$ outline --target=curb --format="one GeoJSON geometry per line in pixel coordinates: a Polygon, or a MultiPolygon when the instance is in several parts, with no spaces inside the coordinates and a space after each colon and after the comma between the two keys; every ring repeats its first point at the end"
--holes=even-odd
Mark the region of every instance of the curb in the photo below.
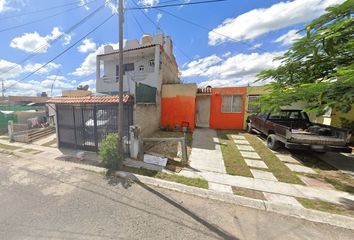
{"type": "Polygon", "coordinates": [[[249,198],[228,193],[223,193],[214,191],[185,185],[177,183],[140,175],[120,171],[116,172],[116,176],[129,179],[143,183],[187,194],[210,199],[252,208],[280,214],[297,218],[308,220],[314,222],[323,223],[338,227],[354,230],[354,218],[340,215],[322,212],[310,209],[302,208],[284,204],[272,203],[267,201],[249,198]]]}
{"type": "MultiPolygon", "coordinates": [[[[310,209],[302,208],[284,204],[274,203],[262,200],[249,198],[228,193],[224,193],[206,189],[190,186],[146,176],[131,173],[122,171],[118,171],[114,173],[118,177],[133,181],[139,182],[150,185],[171,190],[182,193],[196,196],[213,200],[216,200],[241,206],[277,213],[279,214],[307,220],[314,222],[327,224],[333,226],[354,230],[354,218],[340,215],[322,212],[310,209]]],[[[106,168],[70,162],[69,164],[76,168],[100,174],[108,172],[106,168]]]]}

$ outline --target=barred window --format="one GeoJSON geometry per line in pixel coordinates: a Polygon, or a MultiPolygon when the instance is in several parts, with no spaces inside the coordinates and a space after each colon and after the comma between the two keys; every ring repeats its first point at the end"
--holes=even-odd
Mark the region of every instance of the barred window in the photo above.
{"type": "Polygon", "coordinates": [[[227,96],[222,96],[222,112],[229,113],[234,112],[232,113],[242,112],[242,106],[243,102],[242,97],[241,95],[229,95],[227,96]]]}

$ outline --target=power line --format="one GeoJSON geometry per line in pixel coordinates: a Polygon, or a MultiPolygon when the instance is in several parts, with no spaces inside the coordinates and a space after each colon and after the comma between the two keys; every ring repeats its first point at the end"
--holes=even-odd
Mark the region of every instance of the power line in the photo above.
{"type": "Polygon", "coordinates": [[[191,2],[181,3],[175,4],[157,5],[153,6],[139,7],[139,6],[131,8],[126,8],[126,10],[135,10],[152,9],[156,9],[170,7],[182,6],[193,5],[201,4],[212,3],[228,1],[229,0],[206,0],[208,1],[191,2]]]}
{"type": "Polygon", "coordinates": [[[212,32],[219,35],[224,37],[234,42],[240,43],[249,46],[247,47],[252,47],[255,49],[261,50],[263,52],[268,52],[268,51],[264,49],[259,47],[255,47],[252,45],[245,42],[240,41],[233,38],[224,34],[218,32],[214,30],[201,25],[197,23],[191,21],[187,19],[181,17],[165,10],[157,8],[154,9],[157,11],[159,11],[174,17],[180,20],[195,26],[200,28],[209,32],[212,32]]]}
{"type": "Polygon", "coordinates": [[[6,90],[12,87],[17,84],[17,83],[25,80],[48,65],[50,63],[54,61],[61,56],[67,52],[74,47],[84,39],[99,28],[103,25],[115,15],[116,14],[112,14],[102,22],[86,34],[70,46],[44,64],[40,67],[33,71],[17,82],[5,88],[5,90],[6,90]]]}
{"type": "Polygon", "coordinates": [[[57,13],[53,15],[47,16],[46,17],[22,24],[9,27],[2,29],[0,29],[0,33],[3,32],[9,31],[15,29],[25,26],[30,25],[34,23],[40,22],[48,19],[53,18],[57,16],[61,15],[73,10],[80,8],[98,0],[93,0],[95,1],[88,2],[82,5],[71,8],[57,13]]]}
{"type": "MultiPolygon", "coordinates": [[[[72,26],[66,31],[59,35],[57,37],[50,41],[50,44],[52,44],[56,42],[67,34],[71,32],[78,27],[84,23],[105,7],[105,5],[102,5],[96,9],[84,18],[77,23],[72,26]]],[[[18,63],[14,63],[10,68],[3,72],[1,72],[1,76],[2,75],[14,69],[28,60],[32,58],[38,54],[44,48],[49,46],[49,43],[47,43],[42,45],[38,48],[32,53],[30,54],[18,63]]]]}
{"type": "MultiPolygon", "coordinates": [[[[142,9],[141,11],[145,16],[157,29],[161,29],[162,31],[161,27],[156,24],[142,9]]],[[[176,49],[180,51],[184,57],[185,57],[191,61],[192,61],[194,60],[190,57],[181,49],[175,44],[176,49]]],[[[136,18],[134,16],[133,14],[133,16],[137,23],[140,27],[143,33],[144,33],[144,32],[141,26],[138,22],[136,18]]],[[[133,1],[131,2],[135,3],[133,4],[137,6],[137,3],[133,1]]]]}
{"type": "Polygon", "coordinates": [[[143,28],[139,22],[138,22],[137,18],[136,18],[134,13],[132,11],[132,15],[134,20],[138,26],[142,33],[143,34],[145,34],[145,32],[143,28]]]}
{"type": "Polygon", "coordinates": [[[81,1],[76,1],[74,2],[61,5],[54,6],[49,8],[41,9],[33,11],[20,14],[14,15],[9,16],[0,18],[0,20],[8,19],[18,17],[20,17],[37,13],[49,11],[51,10],[60,8],[72,5],[76,5],[77,4],[81,5],[78,7],[81,7],[93,2],[97,1],[98,0],[93,0],[84,4],[81,4],[81,1]]]}

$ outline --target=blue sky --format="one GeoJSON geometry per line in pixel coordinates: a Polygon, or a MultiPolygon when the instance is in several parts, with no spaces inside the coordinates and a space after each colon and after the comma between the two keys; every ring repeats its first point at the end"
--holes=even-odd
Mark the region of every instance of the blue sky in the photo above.
{"type": "MultiPolygon", "coordinates": [[[[179,7],[163,8],[168,12],[203,26],[203,29],[175,18],[167,13],[152,9],[146,10],[145,14],[161,28],[165,34],[171,36],[175,47],[174,51],[184,82],[196,82],[201,86],[244,86],[253,83],[256,74],[262,70],[278,66],[280,62],[272,61],[274,57],[280,55],[290,46],[293,39],[300,37],[302,33],[296,33],[308,22],[324,13],[326,7],[343,2],[343,0],[295,0],[291,1],[257,0],[244,1],[238,0],[229,0],[224,2],[179,7]]],[[[51,95],[51,87],[54,81],[53,95],[60,95],[62,90],[75,88],[80,84],[89,84],[91,89],[95,91],[95,55],[101,51],[104,44],[112,44],[116,46],[118,37],[117,16],[112,18],[100,28],[63,55],[40,71],[26,79],[22,79],[75,42],[99,24],[112,13],[112,7],[108,4],[85,23],[68,33],[66,31],[107,1],[103,0],[0,0],[0,79],[5,79],[6,95],[35,95],[43,90],[51,95]],[[27,23],[45,18],[50,18],[31,24],[27,23]],[[31,54],[35,57],[22,61],[31,54]],[[59,41],[52,41],[60,35],[59,41]],[[66,7],[56,7],[66,3],[66,7]],[[37,10],[53,8],[45,11],[37,10]],[[17,27],[25,24],[29,25],[17,27]]],[[[125,39],[140,39],[142,32],[154,34],[160,31],[145,16],[141,10],[127,10],[125,14],[125,39]],[[136,24],[135,17],[143,29],[136,24]]],[[[142,6],[149,6],[188,2],[196,2],[202,0],[126,0],[126,8],[135,7],[134,2],[142,6]]]]}

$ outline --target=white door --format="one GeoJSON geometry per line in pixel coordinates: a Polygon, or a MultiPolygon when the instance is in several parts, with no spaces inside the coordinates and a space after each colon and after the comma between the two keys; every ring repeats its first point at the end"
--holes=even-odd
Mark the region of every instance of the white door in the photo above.
{"type": "Polygon", "coordinates": [[[210,95],[205,95],[207,96],[197,96],[196,99],[196,126],[199,127],[209,128],[210,109],[210,95]]]}

